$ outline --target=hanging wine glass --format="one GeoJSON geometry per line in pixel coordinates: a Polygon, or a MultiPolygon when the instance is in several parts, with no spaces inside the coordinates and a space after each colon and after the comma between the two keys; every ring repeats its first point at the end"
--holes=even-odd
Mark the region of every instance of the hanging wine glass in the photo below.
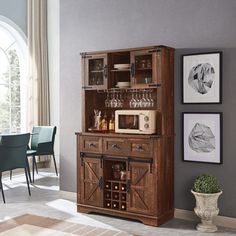
{"type": "Polygon", "coordinates": [[[142,98],[140,100],[140,107],[142,108],[146,107],[147,103],[145,96],[145,91],[143,91],[142,94],[142,98]]]}
{"type": "Polygon", "coordinates": [[[121,103],[119,95],[119,92],[117,92],[116,97],[116,107],[121,107],[121,103]]]}
{"type": "Polygon", "coordinates": [[[149,95],[150,91],[146,91],[145,95],[146,101],[146,107],[150,107],[151,106],[151,102],[149,98],[149,95]]]}
{"type": "Polygon", "coordinates": [[[153,101],[151,90],[149,93],[150,107],[153,107],[154,105],[154,99],[153,101]]]}
{"type": "Polygon", "coordinates": [[[105,102],[105,107],[110,107],[110,101],[109,92],[107,90],[107,96],[105,102]]]}
{"type": "Polygon", "coordinates": [[[131,94],[131,98],[129,102],[129,106],[132,108],[136,107],[135,106],[136,101],[134,97],[134,91],[132,91],[131,94]]]}
{"type": "Polygon", "coordinates": [[[121,92],[119,93],[118,94],[118,107],[122,108],[123,107],[123,103],[124,101],[122,97],[122,92],[121,92]]]}
{"type": "Polygon", "coordinates": [[[114,107],[115,103],[114,93],[112,90],[111,94],[110,105],[110,107],[114,107]]]}
{"type": "Polygon", "coordinates": [[[124,101],[123,95],[125,94],[120,93],[121,108],[122,107],[124,106],[125,99],[124,101]]]}
{"type": "Polygon", "coordinates": [[[139,95],[138,91],[136,91],[135,96],[135,108],[141,107],[140,106],[140,102],[139,95]]]}

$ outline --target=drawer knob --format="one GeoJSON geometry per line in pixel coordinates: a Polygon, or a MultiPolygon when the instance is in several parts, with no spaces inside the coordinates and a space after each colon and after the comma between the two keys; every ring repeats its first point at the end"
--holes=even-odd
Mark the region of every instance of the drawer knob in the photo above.
{"type": "Polygon", "coordinates": [[[120,148],[117,144],[113,144],[110,146],[114,149],[120,149],[120,148]]]}

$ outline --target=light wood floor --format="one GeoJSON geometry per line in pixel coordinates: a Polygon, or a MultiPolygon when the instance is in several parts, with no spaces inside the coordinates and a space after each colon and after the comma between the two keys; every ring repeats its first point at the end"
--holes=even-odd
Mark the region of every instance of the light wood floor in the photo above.
{"type": "MultiPolygon", "coordinates": [[[[62,198],[61,197],[59,187],[59,179],[52,170],[39,169],[39,175],[34,176],[36,177],[35,184],[31,188],[32,196],[30,197],[27,190],[24,174],[13,172],[13,178],[11,181],[8,176],[4,176],[3,183],[6,201],[4,205],[0,194],[0,221],[11,219],[11,218],[25,214],[31,214],[49,217],[76,223],[84,224],[97,227],[101,227],[107,229],[124,231],[133,234],[143,236],[155,236],[159,235],[164,236],[194,235],[198,236],[202,235],[206,235],[195,230],[195,222],[174,219],[165,224],[160,227],[150,227],[138,222],[96,214],[82,214],[76,212],[76,203],[62,198]]],[[[221,235],[236,235],[236,230],[223,228],[219,228],[219,231],[214,234],[221,235]]]]}

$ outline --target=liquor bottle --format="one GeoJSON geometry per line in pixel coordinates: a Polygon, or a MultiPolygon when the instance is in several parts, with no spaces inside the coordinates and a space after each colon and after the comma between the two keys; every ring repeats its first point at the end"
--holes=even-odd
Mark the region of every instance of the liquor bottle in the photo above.
{"type": "Polygon", "coordinates": [[[115,129],[115,124],[114,113],[112,113],[112,116],[109,122],[109,131],[114,131],[115,129]]]}
{"type": "Polygon", "coordinates": [[[105,131],[108,130],[108,125],[107,114],[105,113],[103,118],[101,122],[101,129],[105,131]]]}

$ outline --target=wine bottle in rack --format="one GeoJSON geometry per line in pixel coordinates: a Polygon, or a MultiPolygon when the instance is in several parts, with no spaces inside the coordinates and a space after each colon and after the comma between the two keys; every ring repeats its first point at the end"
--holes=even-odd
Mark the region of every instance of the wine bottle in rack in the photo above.
{"type": "Polygon", "coordinates": [[[106,192],[105,196],[107,197],[105,198],[109,198],[107,199],[111,198],[111,193],[110,192],[106,192]]]}
{"type": "Polygon", "coordinates": [[[118,193],[114,193],[113,195],[113,199],[118,200],[119,198],[119,197],[118,193]]]}
{"type": "Polygon", "coordinates": [[[121,210],[126,210],[126,203],[122,203],[121,206],[121,210]]]}
{"type": "Polygon", "coordinates": [[[106,189],[110,189],[111,188],[111,184],[108,182],[106,182],[105,187],[106,189]]]}
{"type": "Polygon", "coordinates": [[[113,202],[112,205],[113,210],[114,209],[118,209],[119,207],[119,203],[117,202],[113,202]]]}
{"type": "Polygon", "coordinates": [[[121,186],[121,191],[126,191],[126,186],[127,185],[123,184],[121,186]]]}
{"type": "Polygon", "coordinates": [[[124,193],[121,194],[121,199],[122,201],[126,201],[126,194],[124,193]]]}
{"type": "Polygon", "coordinates": [[[119,183],[114,183],[113,186],[113,190],[119,190],[119,183]]]}

